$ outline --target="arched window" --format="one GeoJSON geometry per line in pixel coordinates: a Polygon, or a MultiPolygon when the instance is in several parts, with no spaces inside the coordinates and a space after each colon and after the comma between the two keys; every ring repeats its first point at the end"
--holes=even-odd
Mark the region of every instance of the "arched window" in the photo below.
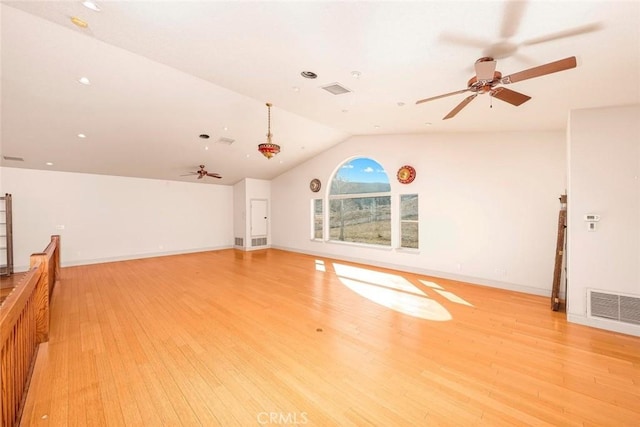
{"type": "Polygon", "coordinates": [[[329,194],[329,239],[335,241],[353,242],[386,246],[391,246],[391,196],[389,178],[380,164],[369,158],[355,158],[343,164],[336,172],[331,182],[329,194]]]}

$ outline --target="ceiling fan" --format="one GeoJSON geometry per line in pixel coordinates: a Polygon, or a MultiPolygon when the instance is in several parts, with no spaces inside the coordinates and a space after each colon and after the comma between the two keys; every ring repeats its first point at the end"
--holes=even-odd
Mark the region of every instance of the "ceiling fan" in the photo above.
{"type": "Polygon", "coordinates": [[[501,73],[495,70],[496,66],[496,61],[491,57],[484,57],[477,60],[474,66],[476,75],[469,80],[467,84],[467,88],[437,96],[419,100],[415,103],[418,104],[466,92],[473,92],[473,94],[467,97],[445,116],[443,120],[449,119],[455,116],[479,94],[487,93],[491,96],[516,106],[518,106],[531,99],[531,97],[515,91],[500,86],[542,76],[577,67],[576,58],[572,56],[567,58],[531,68],[503,77],[501,73]]]}
{"type": "Polygon", "coordinates": [[[499,59],[503,59],[512,56],[519,57],[519,59],[526,59],[523,55],[519,55],[518,51],[520,47],[533,45],[552,41],[564,38],[576,36],[599,30],[603,26],[598,22],[594,22],[574,27],[516,42],[516,36],[526,9],[529,2],[521,0],[510,0],[505,2],[498,40],[492,41],[478,37],[452,33],[445,33],[440,35],[440,40],[460,45],[478,48],[482,49],[483,56],[499,59]]]}
{"type": "Polygon", "coordinates": [[[201,179],[206,176],[220,179],[222,176],[217,173],[210,173],[204,169],[206,165],[199,165],[200,169],[194,172],[190,172],[189,174],[181,175],[182,176],[198,175],[197,179],[201,179]]]}

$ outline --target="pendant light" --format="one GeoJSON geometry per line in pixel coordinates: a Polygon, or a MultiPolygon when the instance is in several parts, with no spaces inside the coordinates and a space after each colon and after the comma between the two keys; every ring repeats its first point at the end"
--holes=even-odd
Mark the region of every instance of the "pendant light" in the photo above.
{"type": "Polygon", "coordinates": [[[272,142],[272,135],[270,129],[270,111],[272,104],[270,103],[265,103],[268,108],[268,126],[267,141],[258,145],[258,151],[264,155],[265,157],[269,159],[280,152],[280,146],[272,142]]]}

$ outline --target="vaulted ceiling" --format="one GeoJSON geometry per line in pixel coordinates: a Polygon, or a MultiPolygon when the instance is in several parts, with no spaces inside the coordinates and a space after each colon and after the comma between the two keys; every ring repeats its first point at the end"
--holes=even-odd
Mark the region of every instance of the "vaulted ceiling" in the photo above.
{"type": "Polygon", "coordinates": [[[335,2],[141,1],[97,2],[99,13],[84,7],[80,1],[1,1],[2,77],[1,166],[93,173],[172,180],[194,180],[196,176],[181,176],[203,164],[224,179],[205,178],[201,182],[232,184],[245,177],[270,179],[353,135],[414,133],[552,130],[565,129],[569,110],[640,103],[640,3],[636,1],[510,1],[335,2]],[[510,88],[533,98],[517,107],[483,93],[450,120],[441,119],[470,93],[463,93],[416,105],[417,100],[467,88],[477,58],[493,55],[503,76],[575,55],[577,68],[511,84],[510,88]],[[271,125],[274,142],[283,147],[280,154],[269,160],[257,152],[257,144],[267,139],[267,102],[273,103],[271,125]],[[337,96],[321,88],[336,83],[351,91],[337,96]],[[316,80],[301,77],[303,70],[317,73],[316,80]],[[88,27],[73,25],[71,17],[80,18],[88,27]],[[77,82],[82,76],[90,79],[90,86],[77,82]]]}

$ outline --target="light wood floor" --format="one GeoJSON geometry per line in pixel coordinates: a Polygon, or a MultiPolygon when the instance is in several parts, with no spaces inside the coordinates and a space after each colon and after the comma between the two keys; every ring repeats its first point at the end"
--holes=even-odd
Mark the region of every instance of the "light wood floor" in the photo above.
{"type": "Polygon", "coordinates": [[[249,253],[225,250],[212,252],[67,268],[62,269],[62,283],[54,289],[50,339],[39,355],[21,425],[76,426],[219,426],[298,425],[329,426],[430,426],[469,425],[640,426],[640,339],[566,323],[564,314],[552,312],[545,298],[363,266],[350,270],[350,288],[334,272],[352,264],[275,250],[249,253]],[[410,316],[373,302],[351,289],[377,289],[398,305],[419,301],[411,310],[432,320],[410,316]],[[451,302],[431,284],[424,285],[420,280],[433,282],[464,301],[451,302]],[[394,291],[402,298],[393,301],[394,291]],[[443,322],[443,313],[452,316],[443,322]]]}
{"type": "Polygon", "coordinates": [[[7,276],[0,276],[0,306],[15,287],[19,285],[26,273],[14,273],[7,276]]]}

